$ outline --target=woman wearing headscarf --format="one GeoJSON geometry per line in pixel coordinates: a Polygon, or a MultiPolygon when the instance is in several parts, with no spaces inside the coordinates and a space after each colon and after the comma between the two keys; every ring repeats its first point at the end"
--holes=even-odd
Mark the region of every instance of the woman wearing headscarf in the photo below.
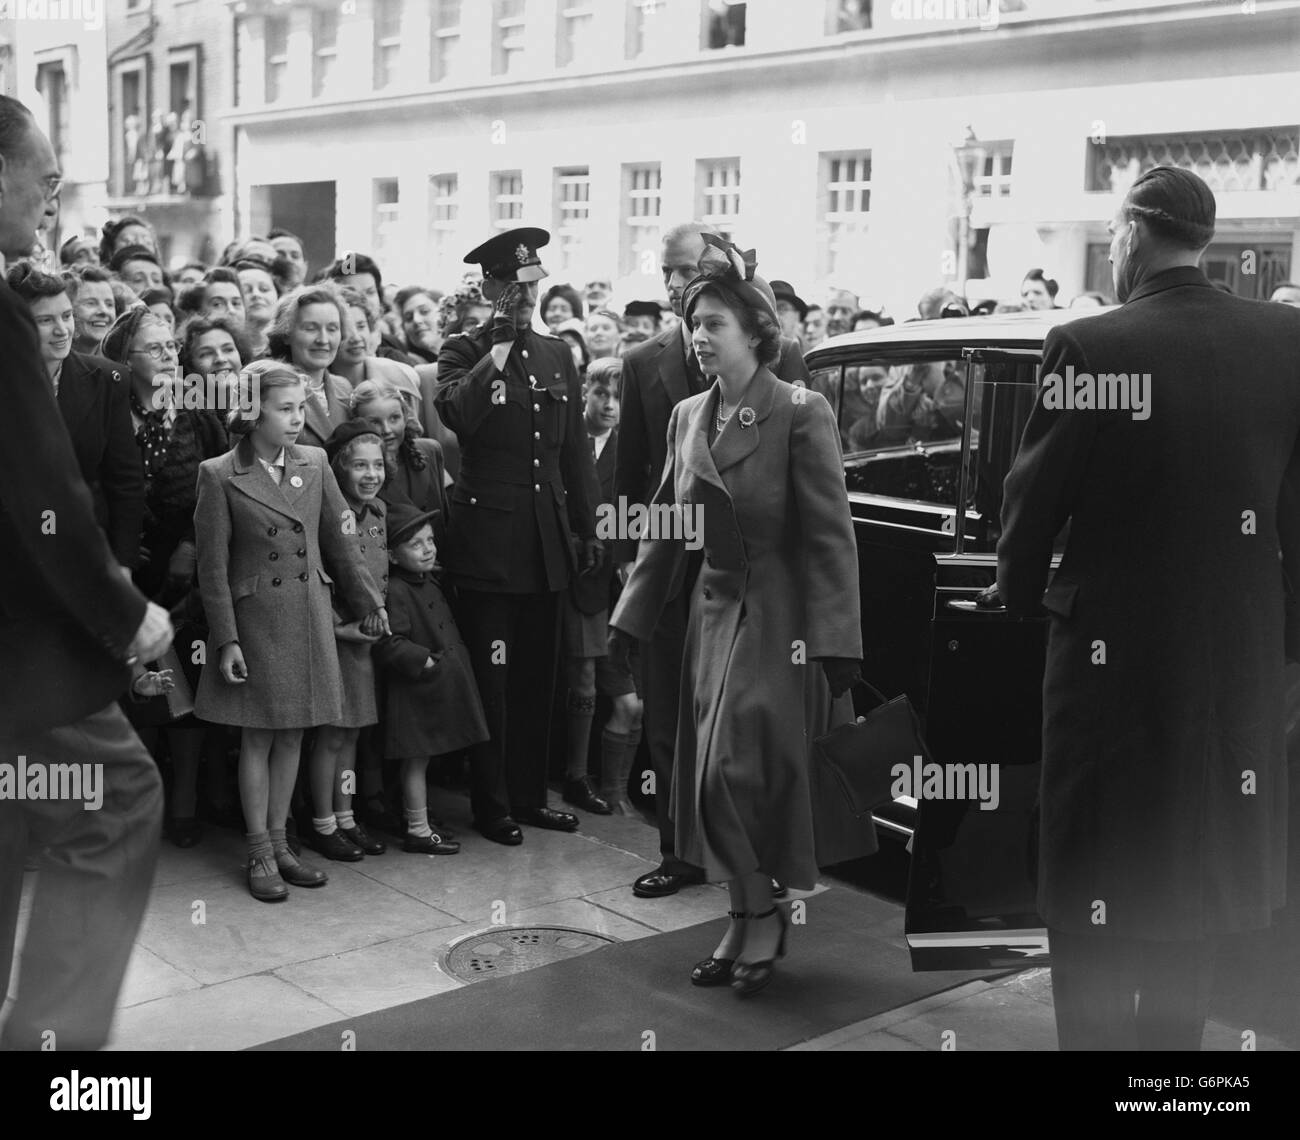
{"type": "MultiPolygon", "coordinates": [[[[654,502],[700,526],[705,559],[692,589],[683,670],[675,772],[671,792],[678,856],[729,886],[731,925],[711,957],[696,967],[691,980],[698,985],[731,984],[743,997],[766,986],[786,939],[785,920],[773,901],[772,877],[800,890],[815,887],[819,860],[810,775],[809,743],[835,720],[853,718],[850,702],[831,703],[848,692],[862,657],[857,555],[834,414],[821,394],[780,381],[770,370],[780,354],[780,327],[772,290],[754,271],[754,257],[711,235],[703,235],[709,246],[683,296],[682,309],[702,371],[716,378],[710,388],[675,405],[668,428],[669,458],[654,502]]],[[[647,535],[610,622],[610,658],[625,662],[632,638],[646,640],[687,569],[683,526],[671,535],[647,535]]],[[[867,826],[858,855],[875,850],[874,834],[867,826]]]]}

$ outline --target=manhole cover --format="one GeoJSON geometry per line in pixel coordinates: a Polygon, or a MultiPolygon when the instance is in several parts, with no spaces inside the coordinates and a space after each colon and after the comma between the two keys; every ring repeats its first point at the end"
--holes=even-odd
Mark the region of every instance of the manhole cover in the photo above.
{"type": "Polygon", "coordinates": [[[476,982],[499,976],[515,974],[537,967],[580,955],[619,941],[615,938],[575,928],[553,926],[503,927],[465,938],[452,946],[444,956],[443,967],[449,974],[465,982],[476,982]]]}

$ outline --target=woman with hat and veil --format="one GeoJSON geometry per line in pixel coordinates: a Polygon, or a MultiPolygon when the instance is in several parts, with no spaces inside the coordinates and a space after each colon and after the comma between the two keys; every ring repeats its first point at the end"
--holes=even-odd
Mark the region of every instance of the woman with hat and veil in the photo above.
{"type": "MultiPolygon", "coordinates": [[[[856,550],[834,416],[825,398],[801,385],[785,384],[770,371],[780,352],[780,328],[772,289],[755,271],[754,258],[712,235],[703,238],[711,246],[683,296],[682,309],[702,371],[716,377],[711,388],[675,406],[667,433],[671,450],[654,503],[694,515],[702,525],[705,562],[693,587],[685,651],[672,800],[678,856],[729,886],[731,925],[711,957],[696,967],[691,980],[698,985],[732,985],[743,997],[766,986],[786,939],[785,919],[773,902],[772,877],[800,890],[816,886],[818,862],[808,746],[836,720],[853,718],[847,694],[862,658],[856,550]]],[[[616,661],[625,657],[632,638],[647,640],[686,563],[682,539],[657,535],[644,538],[627,586],[611,618],[610,655],[616,661]]],[[[874,834],[866,827],[858,855],[874,851],[874,834]]]]}

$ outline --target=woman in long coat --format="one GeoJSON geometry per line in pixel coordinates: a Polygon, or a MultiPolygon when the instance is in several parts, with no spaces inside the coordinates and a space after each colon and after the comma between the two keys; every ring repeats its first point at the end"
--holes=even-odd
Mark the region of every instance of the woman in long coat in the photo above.
{"type": "MultiPolygon", "coordinates": [[[[695,968],[695,984],[732,984],[743,994],[754,992],[770,979],[773,959],[784,951],[784,920],[772,901],[772,876],[798,889],[814,888],[818,876],[810,773],[810,742],[831,724],[831,699],[847,692],[862,656],[856,550],[833,412],[820,394],[779,381],[769,369],[780,351],[779,324],[770,287],[732,250],[708,255],[682,301],[702,370],[718,377],[711,389],[677,404],[669,425],[670,454],[654,504],[666,504],[687,523],[701,522],[705,561],[693,588],[686,644],[672,802],[679,856],[730,886],[732,924],[713,956],[695,968]]],[[[629,637],[646,640],[685,570],[685,545],[678,537],[647,536],[611,621],[611,658],[622,657],[629,637]]],[[[835,710],[843,720],[853,717],[847,700],[835,710]]],[[[874,849],[874,837],[867,836],[863,853],[874,849]]]]}

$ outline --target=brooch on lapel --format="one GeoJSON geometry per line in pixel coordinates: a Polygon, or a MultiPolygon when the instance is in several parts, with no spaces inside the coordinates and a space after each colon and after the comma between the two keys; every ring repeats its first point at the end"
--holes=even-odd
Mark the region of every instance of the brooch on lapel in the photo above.
{"type": "Polygon", "coordinates": [[[753,408],[746,406],[739,409],[738,414],[739,421],[742,428],[749,428],[756,422],[756,414],[753,408]]]}
{"type": "Polygon", "coordinates": [[[289,481],[291,486],[295,488],[299,488],[303,486],[303,481],[300,476],[294,475],[289,481]]]}

